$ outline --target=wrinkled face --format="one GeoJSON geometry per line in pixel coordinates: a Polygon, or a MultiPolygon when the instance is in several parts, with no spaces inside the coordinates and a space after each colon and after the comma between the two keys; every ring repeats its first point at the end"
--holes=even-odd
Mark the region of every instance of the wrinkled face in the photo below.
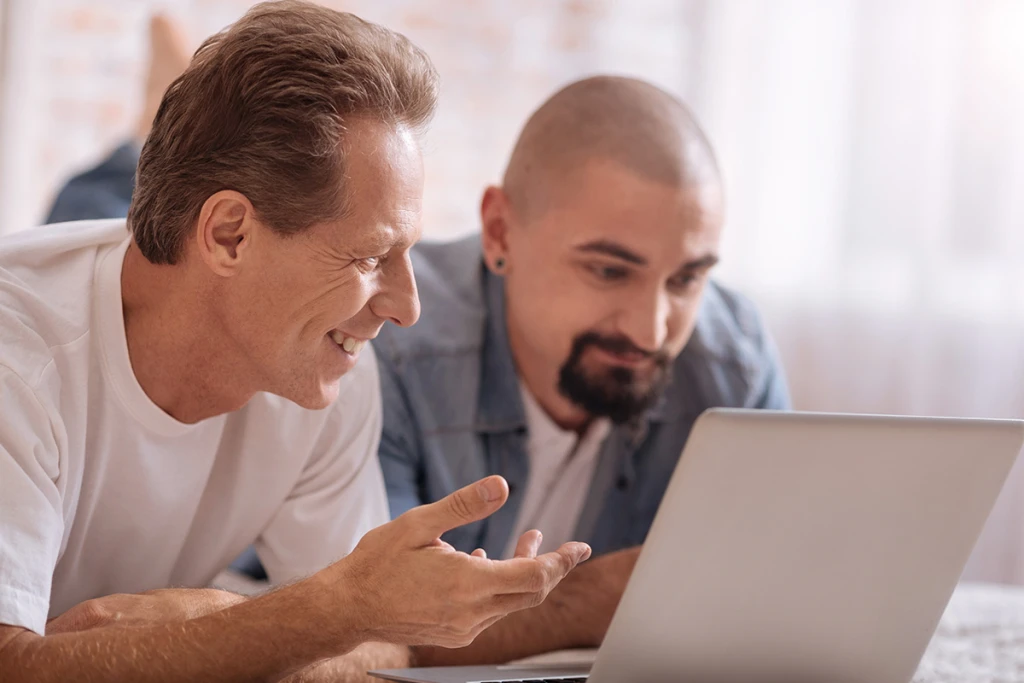
{"type": "Polygon", "coordinates": [[[669,363],[681,352],[692,332],[710,269],[717,261],[721,220],[720,192],[717,186],[675,187],[648,180],[613,162],[591,161],[561,193],[561,199],[521,224],[509,211],[506,293],[509,332],[521,375],[533,376],[590,416],[607,416],[622,423],[639,415],[655,401],[667,381],[669,363]]]}
{"type": "Polygon", "coordinates": [[[338,395],[340,377],[353,367],[365,345],[387,321],[404,326],[413,324],[419,316],[419,303],[408,251],[419,238],[423,184],[422,158],[415,138],[409,129],[372,122],[352,123],[346,136],[346,187],[350,209],[342,220],[317,225],[295,236],[280,236],[261,224],[253,228],[245,256],[247,266],[232,280],[221,309],[224,324],[262,390],[280,395],[310,409],[327,407],[338,395]]]}

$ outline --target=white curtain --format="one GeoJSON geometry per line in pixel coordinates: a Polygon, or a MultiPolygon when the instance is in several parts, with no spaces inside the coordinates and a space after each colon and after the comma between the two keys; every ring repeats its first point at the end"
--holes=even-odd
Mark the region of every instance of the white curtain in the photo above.
{"type": "MultiPolygon", "coordinates": [[[[982,0],[797,0],[770,2],[717,0],[705,3],[700,23],[691,26],[700,43],[688,97],[709,129],[721,155],[728,186],[729,214],[721,276],[756,297],[763,305],[785,358],[797,407],[817,410],[1024,418],[1024,132],[1024,2],[982,0]]],[[[1024,583],[1024,463],[1012,476],[966,573],[969,578],[1024,583]]]]}

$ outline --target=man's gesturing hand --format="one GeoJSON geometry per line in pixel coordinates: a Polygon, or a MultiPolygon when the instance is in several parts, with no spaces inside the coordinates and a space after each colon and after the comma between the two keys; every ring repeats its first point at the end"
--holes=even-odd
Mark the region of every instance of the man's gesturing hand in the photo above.
{"type": "Polygon", "coordinates": [[[539,605],[568,572],[590,556],[591,550],[585,543],[566,543],[556,551],[536,557],[541,535],[529,531],[520,541],[515,558],[503,561],[488,560],[480,551],[472,555],[459,552],[439,538],[445,531],[488,517],[505,503],[509,492],[504,478],[492,476],[466,487],[437,502],[414,509],[366,534],[352,553],[325,573],[346,587],[346,592],[358,602],[358,611],[364,626],[369,629],[368,639],[410,645],[466,646],[484,629],[511,612],[539,605]]]}

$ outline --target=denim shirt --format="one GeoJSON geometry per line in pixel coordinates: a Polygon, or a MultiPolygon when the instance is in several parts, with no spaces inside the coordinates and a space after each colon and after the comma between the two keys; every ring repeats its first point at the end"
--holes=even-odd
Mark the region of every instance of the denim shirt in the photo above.
{"type": "Polygon", "coordinates": [[[46,224],[90,219],[119,218],[127,216],[134,187],[134,178],[140,150],[136,142],[129,141],[122,144],[97,166],[75,176],[68,181],[57,195],[45,221],[46,224]]]}
{"type": "MultiPolygon", "coordinates": [[[[426,243],[415,246],[412,258],[422,305],[421,321],[409,329],[386,325],[374,343],[380,369],[384,407],[384,422],[380,453],[393,517],[421,504],[432,502],[484,476],[498,473],[507,479],[511,495],[505,506],[489,518],[449,532],[443,539],[467,553],[480,546],[492,557],[501,557],[513,530],[528,479],[527,428],[516,371],[507,338],[503,280],[484,267],[477,235],[450,244],[426,243]]],[[[596,555],[643,543],[695,419],[710,406],[789,409],[788,390],[775,348],[751,302],[712,282],[706,289],[692,338],[671,366],[672,381],[656,405],[643,416],[639,426],[615,426],[604,441],[574,539],[590,543],[596,555]]]]}

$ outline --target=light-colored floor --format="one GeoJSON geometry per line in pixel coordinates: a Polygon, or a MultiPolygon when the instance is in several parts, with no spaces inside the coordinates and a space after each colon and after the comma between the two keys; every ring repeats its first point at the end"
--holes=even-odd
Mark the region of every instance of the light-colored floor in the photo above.
{"type": "MultiPolygon", "coordinates": [[[[1024,588],[965,583],[961,585],[954,594],[932,641],[912,683],[1018,683],[1024,680],[1024,588]]],[[[597,650],[574,650],[546,654],[524,660],[520,663],[555,665],[592,663],[597,650]]]]}

